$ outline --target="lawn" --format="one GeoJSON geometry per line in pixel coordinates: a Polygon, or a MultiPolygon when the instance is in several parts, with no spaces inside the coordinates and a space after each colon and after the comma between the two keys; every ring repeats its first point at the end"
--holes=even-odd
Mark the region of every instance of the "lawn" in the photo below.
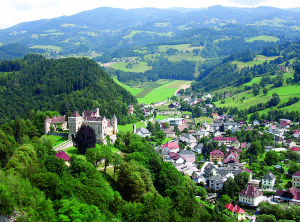
{"type": "Polygon", "coordinates": [[[86,156],[82,154],[80,154],[78,153],[78,149],[75,147],[73,146],[71,147],[63,150],[70,156],[74,155],[77,156],[79,159],[86,160],[86,156]]]}
{"type": "Polygon", "coordinates": [[[134,96],[135,96],[144,90],[145,89],[139,88],[133,88],[118,81],[117,77],[113,77],[113,79],[116,83],[124,88],[128,91],[134,96]]]}
{"type": "Polygon", "coordinates": [[[53,147],[57,145],[62,143],[68,139],[65,137],[56,136],[52,135],[46,135],[48,134],[42,136],[44,137],[51,141],[51,143],[53,147]]]}
{"type": "Polygon", "coordinates": [[[266,56],[261,55],[257,55],[255,59],[252,61],[247,62],[237,61],[233,61],[232,64],[237,64],[237,68],[240,69],[244,68],[245,67],[249,67],[247,66],[251,67],[255,65],[263,64],[266,61],[274,60],[275,59],[279,57],[279,56],[266,57],[266,56]]]}
{"type": "Polygon", "coordinates": [[[280,40],[280,39],[274,36],[266,36],[262,35],[264,36],[258,36],[246,39],[245,38],[245,42],[252,42],[258,40],[258,41],[262,41],[275,42],[280,40]]]}
{"type": "Polygon", "coordinates": [[[135,123],[123,125],[118,125],[118,128],[119,132],[123,132],[126,133],[127,131],[132,132],[133,132],[133,124],[137,125],[136,126],[136,128],[142,127],[146,128],[146,126],[144,122],[137,122],[135,123]]]}
{"type": "Polygon", "coordinates": [[[143,98],[153,90],[153,88],[146,88],[148,89],[144,89],[143,91],[136,95],[136,98],[143,98]]]}
{"type": "Polygon", "coordinates": [[[202,117],[198,118],[194,118],[196,125],[199,121],[201,124],[205,121],[209,124],[211,124],[213,122],[213,118],[205,117],[202,117]]]}
{"type": "Polygon", "coordinates": [[[125,62],[116,62],[111,64],[111,68],[117,69],[120,70],[127,72],[144,72],[148,70],[151,70],[152,68],[150,65],[149,67],[147,62],[140,62],[137,64],[132,64],[132,68],[127,68],[125,67],[129,64],[125,62]]]}

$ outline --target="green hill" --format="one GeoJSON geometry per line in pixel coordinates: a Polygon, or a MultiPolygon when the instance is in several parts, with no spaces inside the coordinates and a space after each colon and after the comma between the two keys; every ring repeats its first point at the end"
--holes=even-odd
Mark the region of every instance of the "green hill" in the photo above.
{"type": "Polygon", "coordinates": [[[63,115],[67,113],[76,110],[80,112],[84,110],[91,110],[100,107],[100,114],[110,119],[115,113],[121,124],[126,122],[126,118],[129,104],[136,104],[137,100],[127,90],[115,83],[111,77],[100,68],[98,64],[89,59],[83,58],[70,58],[53,60],[32,54],[28,54],[20,61],[22,68],[18,71],[10,72],[9,74],[0,76],[0,102],[2,105],[0,123],[3,123],[17,115],[24,116],[31,110],[40,111],[54,110],[58,111],[63,115]]]}

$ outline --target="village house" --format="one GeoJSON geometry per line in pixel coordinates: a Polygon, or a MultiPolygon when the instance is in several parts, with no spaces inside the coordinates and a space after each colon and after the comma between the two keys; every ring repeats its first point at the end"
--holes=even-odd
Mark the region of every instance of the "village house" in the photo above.
{"type": "Polygon", "coordinates": [[[294,174],[292,176],[292,180],[293,186],[297,187],[300,186],[300,170],[298,171],[294,174]]]}
{"type": "Polygon", "coordinates": [[[150,137],[152,135],[150,131],[148,129],[141,127],[140,127],[135,130],[135,123],[134,125],[134,129],[133,134],[139,135],[141,137],[148,137],[146,136],[150,137]]]}
{"type": "Polygon", "coordinates": [[[181,150],[180,152],[179,150],[179,155],[187,162],[195,162],[195,153],[193,151],[189,150],[181,150]]]}
{"type": "Polygon", "coordinates": [[[201,154],[202,154],[203,143],[198,143],[194,148],[195,152],[201,154]]]}
{"type": "Polygon", "coordinates": [[[220,176],[211,176],[206,179],[206,183],[209,189],[213,188],[215,191],[220,190],[222,190],[224,182],[224,178],[220,176]]]}
{"type": "Polygon", "coordinates": [[[238,123],[236,122],[227,122],[222,125],[224,125],[224,129],[225,131],[230,129],[231,130],[236,127],[238,127],[238,123]]]}
{"type": "Polygon", "coordinates": [[[55,156],[60,159],[63,159],[65,161],[66,165],[70,166],[69,165],[69,162],[68,161],[70,160],[70,156],[62,150],[59,150],[57,154],[55,156]]]}
{"type": "Polygon", "coordinates": [[[168,138],[175,138],[176,137],[175,132],[169,130],[165,130],[164,133],[165,133],[165,137],[168,138]]]}
{"type": "Polygon", "coordinates": [[[169,142],[165,143],[167,144],[161,145],[161,149],[162,148],[166,147],[169,148],[170,152],[172,152],[177,153],[179,150],[179,145],[175,142],[167,143],[169,142]]]}
{"type": "Polygon", "coordinates": [[[285,191],[283,190],[277,190],[274,196],[274,201],[281,203],[288,203],[289,205],[293,204],[296,205],[300,205],[300,192],[294,187],[292,187],[285,191]]]}
{"type": "Polygon", "coordinates": [[[219,119],[219,117],[218,113],[213,113],[211,114],[213,119],[219,119]]]}
{"type": "Polygon", "coordinates": [[[237,205],[234,205],[230,203],[229,203],[224,206],[227,210],[228,210],[232,212],[234,214],[238,221],[245,220],[246,220],[246,212],[241,208],[237,205]]]}
{"type": "Polygon", "coordinates": [[[204,170],[206,176],[214,176],[218,175],[219,169],[215,166],[213,164],[209,163],[209,165],[208,163],[204,170]]]}
{"type": "Polygon", "coordinates": [[[210,152],[210,160],[211,162],[215,161],[222,162],[224,158],[224,153],[222,151],[218,150],[213,150],[215,151],[210,152]]]}
{"type": "Polygon", "coordinates": [[[290,149],[290,150],[299,154],[300,152],[300,151],[299,147],[295,146],[291,148],[290,149]]]}
{"type": "Polygon", "coordinates": [[[264,189],[273,189],[275,184],[276,176],[270,172],[269,172],[262,178],[261,187],[264,189]]]}
{"type": "Polygon", "coordinates": [[[279,123],[280,121],[280,125],[284,126],[284,127],[288,126],[291,122],[291,120],[287,119],[280,119],[279,123]]]}
{"type": "Polygon", "coordinates": [[[238,137],[214,137],[214,141],[218,141],[220,146],[222,142],[224,144],[227,146],[231,146],[232,142],[238,139],[236,138],[238,137]]]}
{"type": "Polygon", "coordinates": [[[263,199],[263,193],[260,191],[254,186],[247,186],[246,188],[239,193],[239,202],[242,203],[247,204],[253,206],[257,206],[263,199]]]}

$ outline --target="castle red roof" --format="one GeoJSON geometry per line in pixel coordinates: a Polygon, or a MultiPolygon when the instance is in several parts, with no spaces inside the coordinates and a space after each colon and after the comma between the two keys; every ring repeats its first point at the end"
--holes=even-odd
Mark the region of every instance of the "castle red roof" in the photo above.
{"type": "Polygon", "coordinates": [[[69,161],[70,160],[70,156],[67,154],[62,150],[60,150],[55,156],[58,158],[60,158],[64,160],[65,161],[69,161]]]}
{"type": "Polygon", "coordinates": [[[246,213],[244,210],[237,205],[234,205],[230,203],[229,203],[225,205],[225,208],[229,210],[234,213],[241,214],[246,213]]]}
{"type": "Polygon", "coordinates": [[[77,111],[74,111],[71,116],[72,117],[81,117],[77,111]]]}
{"type": "Polygon", "coordinates": [[[93,111],[84,111],[83,114],[83,116],[88,117],[94,117],[95,116],[95,112],[93,111]]]}
{"type": "Polygon", "coordinates": [[[58,116],[60,117],[55,117],[51,118],[51,123],[58,123],[65,122],[65,116],[58,116]]]}

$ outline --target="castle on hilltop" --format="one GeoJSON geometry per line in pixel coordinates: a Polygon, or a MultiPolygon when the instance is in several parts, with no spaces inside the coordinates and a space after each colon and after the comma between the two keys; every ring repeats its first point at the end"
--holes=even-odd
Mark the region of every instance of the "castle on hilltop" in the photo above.
{"type": "Polygon", "coordinates": [[[101,117],[99,114],[99,108],[95,108],[97,109],[94,111],[83,111],[82,115],[81,115],[76,111],[75,110],[69,118],[68,116],[68,121],[66,121],[65,120],[65,116],[61,117],[54,117],[50,119],[48,116],[45,120],[45,134],[47,134],[50,130],[50,126],[53,126],[54,122],[57,126],[58,122],[56,121],[61,120],[61,125],[65,126],[67,122],[68,122],[69,131],[68,138],[73,140],[79,128],[83,125],[87,125],[93,128],[95,132],[97,141],[101,141],[106,142],[105,140],[106,136],[110,137],[112,142],[114,142],[116,138],[116,133],[118,132],[117,123],[117,119],[115,115],[115,113],[110,121],[108,118],[107,120],[105,116],[101,117]]]}

